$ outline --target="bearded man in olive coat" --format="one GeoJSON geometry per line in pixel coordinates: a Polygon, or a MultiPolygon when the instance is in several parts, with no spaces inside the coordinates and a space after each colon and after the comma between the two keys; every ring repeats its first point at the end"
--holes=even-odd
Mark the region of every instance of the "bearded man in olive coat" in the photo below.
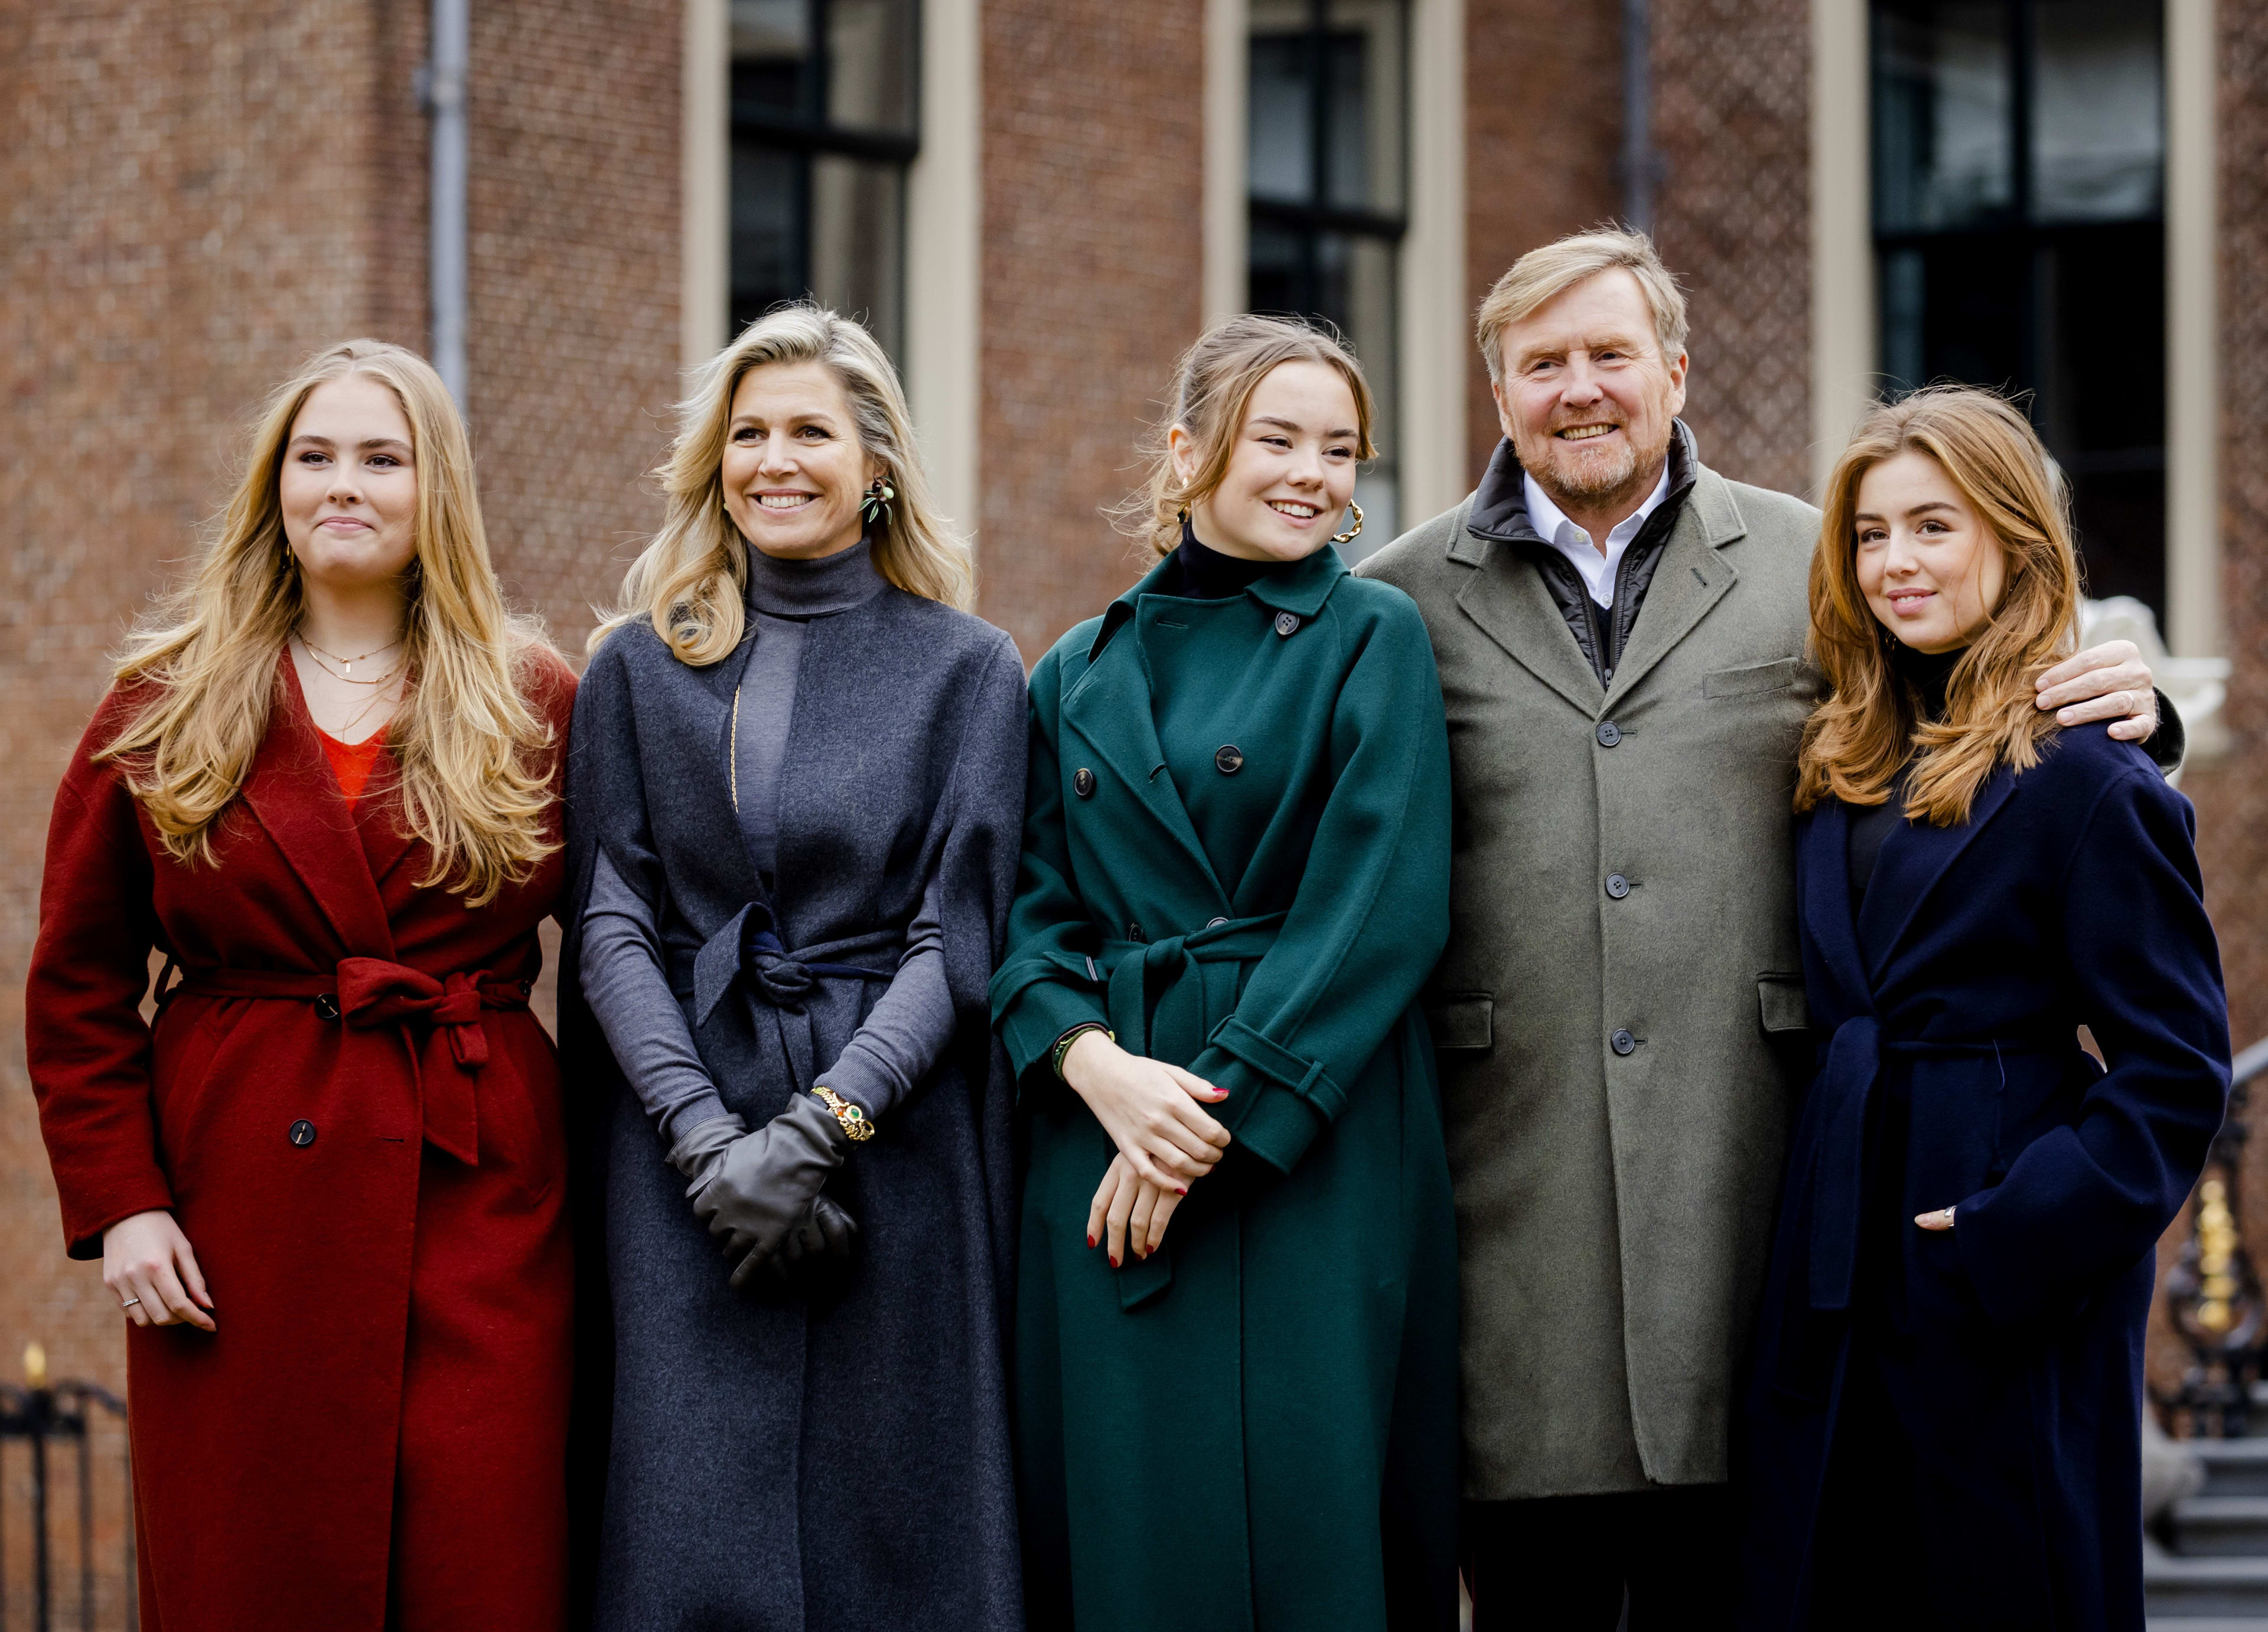
{"type": "MultiPolygon", "coordinates": [[[[1384,548],[1359,569],[1413,597],[1432,635],[1447,704],[1454,786],[1451,940],[1425,997],[1440,1064],[1462,1276],[1463,1555],[1479,1632],[1515,1625],[1613,1632],[1628,1594],[1631,1632],[1728,1625],[1732,1595],[1727,1444],[1736,1369],[1751,1332],[1792,1108],[1811,1062],[1793,902],[1792,798],[1798,740],[1822,684],[1805,658],[1808,571],[1820,514],[1800,499],[1729,481],[1705,467],[1678,415],[1686,398],[1685,303],[1645,237],[1603,230],[1567,238],[1522,257],[1483,303],[1477,330],[1506,436],[1475,494],[1384,548]]],[[[2149,674],[2130,643],[2114,642],[2049,671],[2039,699],[2066,724],[2128,716],[2113,734],[2142,739],[2156,723],[2149,674]]]]}

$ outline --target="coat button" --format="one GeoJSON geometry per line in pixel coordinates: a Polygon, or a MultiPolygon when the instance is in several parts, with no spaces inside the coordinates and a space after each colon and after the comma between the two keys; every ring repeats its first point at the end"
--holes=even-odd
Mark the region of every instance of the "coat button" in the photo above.
{"type": "Polygon", "coordinates": [[[312,1144],[317,1137],[317,1129],[312,1122],[304,1119],[292,1121],[287,1132],[287,1137],[294,1147],[305,1148],[312,1144]]]}
{"type": "Polygon", "coordinates": [[[1074,771],[1072,781],[1073,789],[1078,797],[1083,798],[1091,798],[1095,790],[1096,781],[1094,775],[1090,768],[1082,767],[1074,771]]]}
{"type": "Polygon", "coordinates": [[[1637,1040],[1627,1028],[1619,1028],[1611,1034],[1610,1044],[1614,1052],[1619,1055],[1629,1055],[1634,1051],[1637,1040]]]}
{"type": "Polygon", "coordinates": [[[1624,899],[1630,893],[1631,885],[1625,877],[1618,873],[1609,874],[1605,882],[1605,889],[1609,897],[1616,900],[1624,899]]]}
{"type": "Polygon", "coordinates": [[[340,1017],[340,1010],[335,995],[326,993],[318,996],[314,1003],[314,1011],[319,1018],[327,1022],[336,1021],[340,1017]]]}
{"type": "Polygon", "coordinates": [[[1204,927],[1209,930],[1214,928],[1220,927],[1227,923],[1229,920],[1223,916],[1216,916],[1207,921],[1204,927]]]}
{"type": "Polygon", "coordinates": [[[1130,941],[1140,944],[1145,943],[1146,939],[1141,925],[1137,922],[1129,922],[1127,937],[1130,941]]]}
{"type": "Polygon", "coordinates": [[[1245,761],[1241,750],[1233,745],[1226,745],[1217,749],[1214,761],[1217,768],[1222,775],[1233,775],[1239,771],[1245,761]]]}
{"type": "Polygon", "coordinates": [[[1279,636],[1287,637],[1297,632],[1301,625],[1301,621],[1298,615],[1287,611],[1278,613],[1274,623],[1275,630],[1279,636]]]}
{"type": "Polygon", "coordinates": [[[1603,721],[1597,725],[1595,731],[1596,739],[1601,746],[1609,748],[1617,745],[1623,737],[1618,727],[1613,721],[1603,721]]]}

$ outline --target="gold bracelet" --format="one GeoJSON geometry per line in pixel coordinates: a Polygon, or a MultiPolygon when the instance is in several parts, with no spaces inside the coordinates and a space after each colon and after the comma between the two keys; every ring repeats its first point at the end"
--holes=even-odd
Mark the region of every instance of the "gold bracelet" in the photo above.
{"type": "Polygon", "coordinates": [[[822,1101],[836,1117],[849,1139],[855,1143],[871,1139],[875,1134],[874,1125],[858,1105],[846,1101],[832,1089],[822,1084],[814,1087],[810,1092],[822,1101]]]}

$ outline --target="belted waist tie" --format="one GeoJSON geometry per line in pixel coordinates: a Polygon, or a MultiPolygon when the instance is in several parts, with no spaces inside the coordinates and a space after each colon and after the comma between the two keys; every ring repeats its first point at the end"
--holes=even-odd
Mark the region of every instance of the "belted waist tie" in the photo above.
{"type": "Polygon", "coordinates": [[[340,961],[331,975],[237,968],[185,970],[182,981],[162,996],[161,1003],[180,996],[312,1002],[321,1018],[362,1030],[396,1026],[408,1045],[419,1084],[424,1141],[469,1165],[478,1165],[477,1074],[491,1057],[482,1016],[484,1010],[526,1009],[533,976],[484,970],[432,975],[398,962],[353,956],[340,961]]]}
{"type": "Polygon", "coordinates": [[[764,902],[750,902],[704,942],[691,959],[689,992],[682,957],[673,959],[672,983],[679,996],[693,998],[695,1026],[704,1024],[726,991],[738,985],[755,999],[775,1009],[798,1013],[821,980],[892,981],[903,950],[903,937],[895,930],[877,930],[793,951],[787,950],[777,933],[773,912],[764,902]],[[852,958],[873,959],[887,968],[841,960],[852,958]]]}
{"type": "MultiPolygon", "coordinates": [[[[1241,966],[1263,958],[1274,946],[1287,914],[1280,911],[1241,919],[1221,920],[1197,930],[1151,942],[1105,940],[1095,955],[1097,978],[1104,982],[1109,1025],[1120,1047],[1131,1054],[1186,1063],[1211,1043],[1315,1104],[1323,1115],[1334,1118],[1344,1107],[1344,1093],[1318,1063],[1299,1060],[1234,1018],[1241,966]],[[1228,1016],[1209,1035],[1207,1015],[1228,1016]]],[[[1167,1249],[1142,1259],[1130,1255],[1116,1274],[1122,1307],[1131,1308],[1160,1294],[1171,1284],[1174,1238],[1168,1237],[1167,1249]]]]}
{"type": "Polygon", "coordinates": [[[1919,1059],[2051,1054],[2056,1045],[2029,1037],[1988,1039],[1977,1041],[1926,1041],[1884,1038],[1878,1018],[1861,1015],[1846,1020],[1833,1033],[1823,1064],[1810,1092],[1825,1099],[1813,1170],[1811,1226],[1808,1245],[1808,1304],[1815,1311],[1843,1311],[1851,1306],[1858,1256],[1868,1105],[1885,1057],[1919,1059]]]}

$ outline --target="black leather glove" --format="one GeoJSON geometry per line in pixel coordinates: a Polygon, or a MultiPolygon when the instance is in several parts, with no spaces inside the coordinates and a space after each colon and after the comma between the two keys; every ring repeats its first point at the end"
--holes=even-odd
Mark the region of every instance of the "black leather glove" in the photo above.
{"type": "Polygon", "coordinates": [[[821,1298],[841,1290],[855,1258],[859,1227],[845,1209],[822,1192],[787,1234],[778,1250],[762,1263],[753,1278],[764,1283],[770,1290],[789,1298],[821,1298]]]}
{"type": "Polygon", "coordinates": [[[829,1250],[828,1236],[816,1219],[814,1204],[828,1178],[842,1162],[850,1143],[836,1116],[815,1096],[798,1094],[784,1111],[751,1133],[735,1115],[710,1120],[688,1132],[670,1152],[669,1159],[688,1180],[688,1195],[697,1217],[724,1243],[726,1254],[737,1261],[731,1284],[741,1290],[808,1217],[822,1250],[829,1250]]]}

